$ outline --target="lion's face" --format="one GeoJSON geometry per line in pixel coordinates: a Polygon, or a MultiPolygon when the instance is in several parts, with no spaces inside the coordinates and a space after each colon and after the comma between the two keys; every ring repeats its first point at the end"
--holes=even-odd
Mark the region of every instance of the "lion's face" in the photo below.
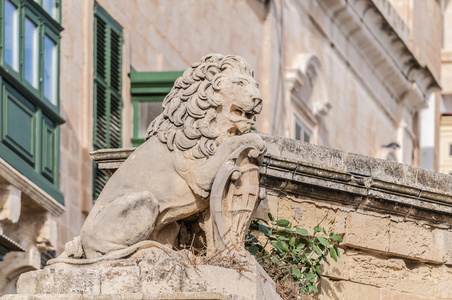
{"type": "Polygon", "coordinates": [[[248,133],[255,121],[255,115],[260,113],[262,109],[261,95],[257,84],[253,77],[253,73],[243,58],[233,55],[223,56],[219,54],[213,54],[202,57],[201,62],[193,64],[182,76],[177,79],[171,91],[165,98],[163,104],[163,112],[149,125],[147,139],[156,136],[161,142],[166,144],[170,151],[177,149],[185,152],[188,158],[195,159],[205,158],[214,154],[216,148],[222,141],[230,136],[248,133]]]}
{"type": "Polygon", "coordinates": [[[227,138],[228,136],[245,134],[251,131],[251,126],[253,126],[255,122],[255,115],[261,112],[262,106],[262,102],[258,84],[252,77],[240,75],[238,76],[231,77],[224,81],[218,95],[217,96],[221,98],[222,106],[217,109],[217,129],[222,139],[227,138]]]}

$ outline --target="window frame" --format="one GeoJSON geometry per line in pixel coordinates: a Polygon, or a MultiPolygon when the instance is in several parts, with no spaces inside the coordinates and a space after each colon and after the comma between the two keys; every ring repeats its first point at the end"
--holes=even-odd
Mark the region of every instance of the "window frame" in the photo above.
{"type": "Polygon", "coordinates": [[[21,47],[19,59],[20,69],[20,79],[22,83],[27,88],[31,90],[40,98],[41,83],[41,77],[40,79],[41,72],[40,72],[42,64],[41,57],[42,59],[41,51],[42,41],[41,36],[42,26],[42,22],[38,19],[40,18],[31,11],[28,7],[24,7],[23,13],[20,23],[23,24],[21,35],[21,47]],[[25,79],[25,28],[26,30],[25,21],[28,17],[36,26],[37,34],[37,46],[36,60],[37,58],[35,74],[37,82],[37,86],[36,87],[31,83],[25,79]]]}
{"type": "Polygon", "coordinates": [[[59,40],[60,40],[59,36],[49,29],[45,28],[43,33],[43,37],[42,39],[43,43],[42,48],[42,57],[41,61],[42,65],[41,72],[40,77],[41,75],[42,80],[41,98],[56,106],[59,111],[59,95],[60,89],[59,85],[60,81],[60,61],[58,53],[60,53],[60,45],[59,40]],[[53,103],[52,99],[47,98],[44,93],[44,66],[45,62],[44,59],[45,55],[44,50],[45,38],[46,36],[54,42],[55,42],[56,52],[57,53],[55,61],[55,72],[56,74],[54,91],[55,103],[53,103]]]}
{"type": "MultiPolygon", "coordinates": [[[[5,47],[0,47],[0,157],[17,170],[41,188],[58,202],[64,205],[64,198],[59,188],[59,163],[60,125],[66,121],[59,115],[60,103],[59,95],[60,59],[60,33],[63,29],[57,20],[53,18],[36,2],[32,0],[7,0],[18,9],[18,47],[17,52],[19,65],[17,71],[5,61],[5,47]],[[16,131],[17,141],[24,141],[32,143],[33,161],[24,158],[19,145],[3,137],[10,131],[5,125],[12,121],[5,110],[8,106],[15,104],[7,97],[8,93],[21,103],[18,107],[33,106],[33,113],[29,120],[32,128],[19,135],[16,131]],[[25,78],[25,21],[27,17],[37,26],[37,50],[36,65],[37,87],[32,86],[25,78]],[[46,35],[56,44],[55,71],[55,97],[54,102],[44,96],[44,39],[46,35]]],[[[4,17],[6,0],[0,0],[0,28],[4,27],[5,18],[4,17]]],[[[2,28],[0,32],[0,44],[4,46],[5,32],[2,28]]],[[[59,19],[61,15],[61,1],[57,0],[60,9],[56,12],[59,19]]]]}
{"type": "MultiPolygon", "coordinates": [[[[0,0],[0,24],[3,24],[4,20],[3,15],[5,10],[4,5],[5,1],[9,1],[19,8],[19,31],[19,71],[15,71],[5,60],[5,52],[4,47],[0,47],[0,76],[7,78],[8,82],[21,91],[26,90],[23,93],[28,100],[41,107],[46,114],[53,120],[62,125],[65,121],[59,114],[60,104],[59,98],[60,50],[60,33],[63,29],[57,21],[49,16],[45,10],[36,2],[31,0],[0,0]],[[37,65],[38,87],[36,88],[25,79],[24,69],[25,49],[25,18],[27,17],[38,25],[38,52],[37,57],[38,61],[37,65]],[[56,43],[57,50],[56,67],[57,78],[56,79],[55,104],[50,100],[44,97],[43,85],[44,65],[44,40],[45,34],[56,43]]],[[[0,42],[2,45],[5,37],[4,30],[0,30],[0,42]]]]}
{"type": "Polygon", "coordinates": [[[61,1],[63,0],[55,0],[55,8],[56,16],[54,17],[49,14],[42,6],[43,2],[43,0],[34,0],[34,2],[38,4],[42,9],[44,11],[52,18],[56,21],[60,23],[61,21],[61,1]]]}
{"type": "Polygon", "coordinates": [[[171,71],[149,72],[140,72],[134,71],[129,74],[131,85],[131,98],[133,110],[133,135],[131,140],[134,148],[142,144],[146,140],[142,137],[139,137],[140,115],[140,111],[139,106],[141,102],[162,102],[166,96],[171,90],[178,77],[182,76],[184,71],[171,71]]]}
{"type": "Polygon", "coordinates": [[[296,140],[305,142],[310,143],[312,143],[313,135],[312,131],[310,131],[306,125],[301,121],[302,120],[295,115],[294,116],[294,127],[293,138],[296,140]],[[296,136],[296,131],[297,125],[300,127],[301,131],[301,138],[303,139],[297,139],[296,136]],[[306,141],[305,139],[305,135],[306,133],[309,137],[309,141],[306,141]]]}
{"type": "MultiPolygon", "coordinates": [[[[5,60],[5,47],[3,47],[3,42],[5,38],[5,26],[0,26],[0,41],[2,45],[0,49],[0,65],[4,67],[8,72],[10,72],[16,76],[19,77],[20,72],[21,68],[21,45],[22,33],[21,35],[22,30],[21,17],[20,0],[7,0],[15,6],[16,6],[17,12],[17,44],[18,42],[17,48],[18,54],[17,52],[18,68],[17,72],[12,65],[11,67],[5,60]]],[[[0,4],[0,24],[3,24],[5,20],[4,20],[3,16],[5,11],[5,5],[6,1],[2,1],[0,4]]]]}

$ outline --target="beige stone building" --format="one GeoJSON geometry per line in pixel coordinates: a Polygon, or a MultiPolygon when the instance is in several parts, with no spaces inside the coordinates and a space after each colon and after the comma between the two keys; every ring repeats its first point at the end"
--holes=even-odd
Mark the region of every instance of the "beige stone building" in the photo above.
{"type": "Polygon", "coordinates": [[[450,131],[452,128],[450,122],[450,115],[452,112],[452,26],[452,6],[449,0],[446,4],[444,15],[443,44],[441,54],[442,71],[441,75],[442,95],[443,101],[441,107],[441,134],[440,138],[441,142],[439,149],[440,149],[440,172],[448,174],[452,174],[452,167],[451,163],[452,155],[452,138],[450,131]]]}
{"type": "MultiPolygon", "coordinates": [[[[168,1],[146,0],[0,0],[3,32],[0,53],[1,119],[0,133],[0,233],[4,239],[11,239],[28,252],[9,252],[0,263],[0,294],[15,292],[14,283],[22,272],[38,268],[53,251],[61,252],[66,242],[77,235],[106,177],[92,162],[88,153],[96,149],[130,147],[140,144],[161,100],[181,71],[207,53],[239,54],[253,67],[263,95],[264,108],[256,126],[257,131],[297,139],[327,147],[440,171],[438,146],[440,142],[440,113],[446,112],[452,91],[451,34],[452,4],[447,0],[245,0],[204,1],[196,0],[168,1]]],[[[15,249],[9,243],[4,252],[15,249]]]]}

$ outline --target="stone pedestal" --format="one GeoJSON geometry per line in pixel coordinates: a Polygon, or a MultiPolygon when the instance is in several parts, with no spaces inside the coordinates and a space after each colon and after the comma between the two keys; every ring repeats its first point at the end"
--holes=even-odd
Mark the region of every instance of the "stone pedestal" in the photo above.
{"type": "Polygon", "coordinates": [[[19,278],[17,286],[18,295],[9,295],[2,297],[2,300],[35,299],[213,299],[250,300],[273,299],[281,299],[277,294],[273,282],[254,259],[250,258],[250,263],[232,265],[227,267],[202,264],[194,257],[187,256],[186,258],[176,257],[169,257],[162,259],[128,259],[99,262],[95,264],[78,266],[65,264],[56,264],[41,270],[25,273],[19,278]]]}

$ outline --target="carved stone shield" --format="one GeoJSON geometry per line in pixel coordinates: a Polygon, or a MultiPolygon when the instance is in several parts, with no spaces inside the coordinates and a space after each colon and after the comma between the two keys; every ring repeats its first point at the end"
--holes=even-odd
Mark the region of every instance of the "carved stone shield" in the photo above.
{"type": "Polygon", "coordinates": [[[217,175],[213,183],[210,201],[210,212],[212,231],[212,244],[207,247],[219,251],[233,252],[244,255],[244,244],[245,236],[248,230],[252,214],[258,205],[260,199],[259,178],[259,172],[258,165],[262,164],[263,154],[259,155],[259,151],[253,146],[249,145],[245,145],[236,150],[223,165],[217,175]]]}

